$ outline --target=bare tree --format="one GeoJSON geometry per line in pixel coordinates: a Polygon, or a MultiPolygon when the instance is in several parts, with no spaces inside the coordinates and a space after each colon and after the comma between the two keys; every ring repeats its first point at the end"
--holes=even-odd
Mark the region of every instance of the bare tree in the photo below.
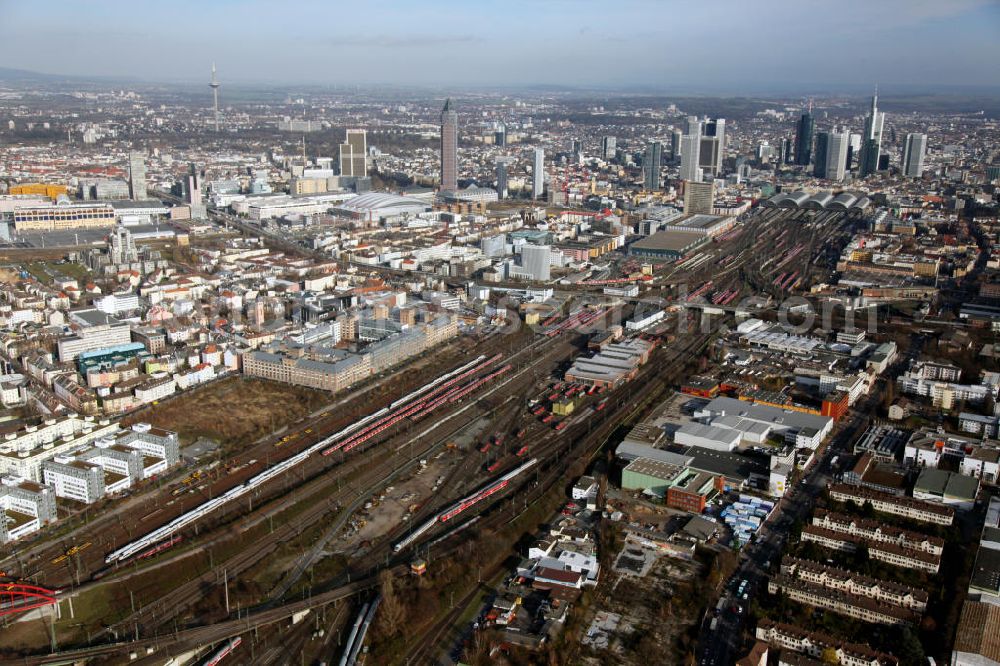
{"type": "Polygon", "coordinates": [[[379,630],[385,637],[393,637],[399,632],[404,613],[403,607],[396,593],[395,584],[395,578],[390,570],[382,570],[379,575],[381,599],[379,610],[379,630]]]}

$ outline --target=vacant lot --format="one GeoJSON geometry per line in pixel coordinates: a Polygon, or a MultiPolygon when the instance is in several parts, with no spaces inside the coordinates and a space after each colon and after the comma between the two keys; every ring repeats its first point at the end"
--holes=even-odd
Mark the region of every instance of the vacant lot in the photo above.
{"type": "Polygon", "coordinates": [[[147,422],[159,427],[178,432],[185,444],[202,437],[213,439],[225,446],[240,442],[248,444],[267,434],[275,431],[317,409],[330,400],[330,393],[262,380],[234,377],[221,380],[140,411],[127,419],[128,423],[147,422]]]}

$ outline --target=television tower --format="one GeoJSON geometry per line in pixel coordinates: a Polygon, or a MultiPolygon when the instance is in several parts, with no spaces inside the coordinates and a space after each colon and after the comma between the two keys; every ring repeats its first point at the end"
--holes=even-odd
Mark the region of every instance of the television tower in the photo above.
{"type": "Polygon", "coordinates": [[[214,119],[215,131],[218,132],[220,124],[219,97],[218,98],[220,84],[216,77],[216,66],[213,61],[212,68],[212,77],[209,86],[212,88],[214,101],[214,119]]]}

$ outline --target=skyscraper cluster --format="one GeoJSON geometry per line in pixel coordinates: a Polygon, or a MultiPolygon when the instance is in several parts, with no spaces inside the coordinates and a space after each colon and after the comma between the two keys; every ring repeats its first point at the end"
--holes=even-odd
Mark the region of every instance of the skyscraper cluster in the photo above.
{"type": "MultiPolygon", "coordinates": [[[[882,137],[885,125],[885,114],[878,109],[878,94],[876,90],[864,122],[863,134],[851,134],[847,129],[816,132],[811,103],[807,111],[802,113],[796,127],[794,150],[791,161],[798,166],[811,166],[814,177],[837,181],[844,180],[850,170],[855,155],[857,155],[858,177],[863,178],[888,168],[888,156],[882,151],[882,137]]],[[[919,177],[922,173],[924,156],[926,152],[926,136],[922,134],[907,134],[900,169],[906,177],[919,177]]]]}

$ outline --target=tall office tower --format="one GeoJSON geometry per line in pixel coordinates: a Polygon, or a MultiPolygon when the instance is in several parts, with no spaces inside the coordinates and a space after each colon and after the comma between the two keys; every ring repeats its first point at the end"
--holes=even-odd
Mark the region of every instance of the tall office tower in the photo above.
{"type": "Polygon", "coordinates": [[[684,214],[702,214],[711,215],[714,205],[714,182],[699,182],[685,181],[684,186],[684,214]]]}
{"type": "Polygon", "coordinates": [[[188,203],[193,207],[196,206],[201,205],[201,193],[199,179],[196,174],[187,175],[186,186],[186,191],[188,203]]]}
{"type": "Polygon", "coordinates": [[[702,127],[702,135],[700,140],[699,165],[704,173],[713,176],[718,176],[722,170],[725,151],[725,119],[706,120],[702,127]]]}
{"type": "Polygon", "coordinates": [[[681,146],[682,132],[676,129],[671,131],[670,159],[673,163],[680,159],[681,155],[681,146]]]}
{"type": "Polygon", "coordinates": [[[685,120],[685,125],[684,134],[689,135],[696,134],[701,135],[701,123],[697,116],[688,116],[685,120]]]}
{"type": "Polygon", "coordinates": [[[506,126],[504,122],[500,122],[498,128],[494,133],[494,145],[501,147],[506,147],[507,143],[507,139],[506,126]]]}
{"type": "Polygon", "coordinates": [[[848,152],[850,139],[848,132],[839,132],[835,130],[830,132],[821,132],[816,134],[815,151],[813,158],[814,168],[813,173],[814,177],[835,181],[842,181],[846,175],[848,152]]]}
{"type": "Polygon", "coordinates": [[[905,139],[902,163],[902,170],[903,176],[917,178],[921,177],[923,172],[923,164],[926,152],[926,148],[927,138],[925,134],[917,133],[908,133],[905,139]]]}
{"type": "Polygon", "coordinates": [[[865,121],[865,126],[859,159],[859,177],[866,177],[878,171],[881,154],[881,142],[884,123],[884,113],[879,112],[877,107],[878,99],[877,89],[872,98],[871,109],[865,121]]]}
{"type": "Polygon", "coordinates": [[[818,132],[815,138],[815,151],[813,157],[813,176],[817,178],[826,178],[827,160],[827,155],[830,136],[828,132],[818,132]]]}
{"type": "Polygon", "coordinates": [[[574,139],[572,143],[572,148],[573,162],[576,164],[581,164],[583,160],[582,141],[578,139],[574,139]]]}
{"type": "Polygon", "coordinates": [[[601,143],[601,153],[602,159],[609,161],[615,159],[616,155],[616,137],[610,136],[603,136],[601,143]]]}
{"type": "Polygon", "coordinates": [[[540,245],[524,244],[521,249],[521,256],[522,268],[527,272],[531,273],[534,280],[541,281],[546,281],[550,279],[550,246],[546,245],[540,245]]]}
{"type": "Polygon", "coordinates": [[[811,109],[801,115],[797,127],[795,142],[794,164],[801,166],[809,166],[812,156],[812,151],[814,128],[814,120],[811,109]]]}
{"type": "Polygon", "coordinates": [[[345,142],[339,145],[339,172],[343,176],[363,177],[367,175],[367,158],[366,129],[347,129],[345,142]]]}
{"type": "Polygon", "coordinates": [[[660,171],[662,156],[662,144],[658,141],[649,141],[645,150],[643,160],[644,190],[651,191],[659,190],[661,186],[660,171]]]}
{"type": "Polygon", "coordinates": [[[200,177],[196,174],[187,176],[186,183],[186,188],[187,200],[191,210],[191,217],[197,219],[204,218],[207,214],[206,207],[203,202],[202,197],[200,177]]]}
{"type": "Polygon", "coordinates": [[[129,158],[129,186],[131,199],[136,201],[147,200],[146,170],[144,159],[145,156],[144,151],[138,150],[130,151],[129,158]]]}
{"type": "Polygon", "coordinates": [[[441,191],[453,191],[458,189],[457,177],[458,159],[457,153],[458,135],[458,125],[457,112],[453,109],[449,97],[446,101],[441,113],[441,191]]]}
{"type": "Polygon", "coordinates": [[[833,131],[829,135],[826,151],[826,179],[833,181],[843,181],[847,172],[847,163],[850,141],[850,136],[848,132],[844,131],[833,131]]]}
{"type": "Polygon", "coordinates": [[[216,78],[216,66],[213,61],[212,67],[211,80],[209,85],[213,92],[214,121],[215,131],[218,132],[220,127],[219,92],[219,89],[221,85],[216,78]]]}
{"type": "Polygon", "coordinates": [[[700,136],[697,134],[684,134],[681,139],[681,163],[679,176],[681,180],[696,182],[702,181],[702,171],[699,167],[700,143],[700,136]]]}
{"type": "Polygon", "coordinates": [[[782,138],[779,145],[779,154],[777,163],[782,164],[780,163],[788,164],[791,160],[791,144],[787,138],[782,138]]]}
{"type": "Polygon", "coordinates": [[[532,192],[532,199],[538,199],[544,192],[544,149],[535,147],[533,155],[532,192]]]}
{"type": "Polygon", "coordinates": [[[508,164],[506,160],[502,159],[498,159],[496,162],[496,190],[499,199],[506,199],[508,195],[508,164]]]}

